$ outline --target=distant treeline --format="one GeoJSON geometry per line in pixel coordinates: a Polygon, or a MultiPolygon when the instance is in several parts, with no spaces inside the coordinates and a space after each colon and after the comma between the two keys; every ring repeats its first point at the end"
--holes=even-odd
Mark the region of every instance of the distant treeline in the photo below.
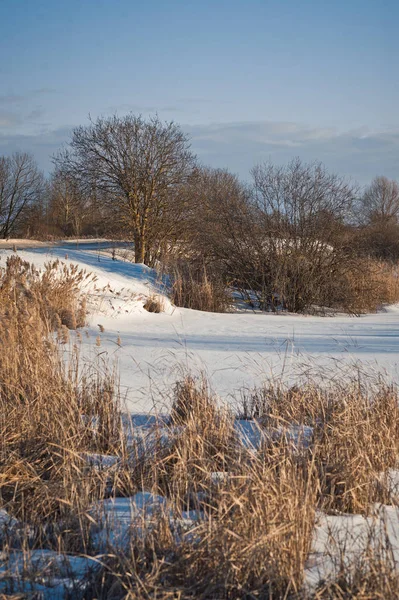
{"type": "MultiPolygon", "coordinates": [[[[175,122],[162,122],[156,117],[146,120],[140,116],[128,115],[124,117],[101,118],[74,130],[67,148],[53,157],[54,171],[45,179],[30,154],[17,153],[9,157],[0,157],[0,236],[51,239],[73,236],[101,236],[129,238],[134,242],[135,260],[152,266],[161,265],[193,285],[212,284],[215,288],[229,284],[238,287],[253,302],[253,292],[259,305],[269,308],[279,302],[291,310],[301,311],[315,305],[344,307],[355,312],[361,309],[358,299],[360,280],[376,281],[375,272],[370,273],[370,259],[393,263],[399,259],[399,187],[397,182],[378,175],[364,190],[342,177],[329,171],[320,163],[306,164],[296,157],[287,165],[260,164],[253,168],[248,182],[243,182],[228,170],[205,167],[191,151],[189,139],[175,122]]],[[[184,286],[180,280],[180,296],[184,297],[184,286]]]]}

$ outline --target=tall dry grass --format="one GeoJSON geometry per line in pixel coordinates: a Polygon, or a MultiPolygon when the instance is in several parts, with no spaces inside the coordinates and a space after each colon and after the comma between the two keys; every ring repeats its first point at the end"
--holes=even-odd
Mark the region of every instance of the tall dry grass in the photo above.
{"type": "MultiPolygon", "coordinates": [[[[397,390],[380,382],[373,391],[359,382],[326,388],[314,385],[291,387],[266,385],[245,398],[245,418],[255,419],[264,435],[258,449],[246,446],[240,437],[233,412],[220,405],[205,380],[188,377],[175,386],[168,427],[163,419],[143,440],[133,435],[127,448],[115,375],[101,376],[97,370],[82,371],[77,348],[70,363],[65,363],[52,330],[60,326],[52,315],[81,306],[79,287],[70,271],[52,276],[52,267],[45,282],[29,265],[11,260],[0,278],[0,507],[26,525],[26,532],[1,544],[27,549],[27,561],[30,548],[49,548],[60,552],[96,554],[93,544],[93,504],[110,495],[130,496],[142,490],[163,496],[166,509],[154,512],[150,519],[130,527],[128,546],[116,549],[110,536],[100,560],[102,567],[88,594],[98,598],[301,598],[307,593],[304,587],[305,568],[311,547],[316,510],[367,513],[374,502],[393,502],[384,474],[397,464],[399,445],[399,406],[397,390]],[[86,460],[89,453],[109,454],[118,458],[116,467],[99,469],[86,460]],[[293,442],[290,431],[308,426],[311,434],[305,443],[293,442]],[[44,310],[44,298],[52,298],[51,311],[44,310]],[[195,520],[186,526],[187,516],[195,520]]],[[[373,573],[388,596],[397,577],[387,554],[382,553],[349,574],[317,590],[320,598],[332,598],[340,586],[342,597],[366,597],[377,589],[373,573]],[[391,588],[381,582],[386,572],[391,588]]]]}
{"type": "Polygon", "coordinates": [[[348,270],[338,282],[337,288],[341,298],[335,302],[337,306],[351,313],[358,314],[370,312],[375,312],[387,304],[393,304],[399,302],[399,268],[398,264],[370,259],[357,258],[356,267],[348,270]]]}
{"type": "Polygon", "coordinates": [[[78,294],[79,285],[85,277],[75,269],[58,269],[58,264],[48,265],[42,274],[16,256],[8,261],[0,279],[0,504],[8,513],[33,527],[35,536],[48,546],[82,550],[88,546],[82,528],[77,527],[94,498],[103,495],[106,483],[92,471],[87,470],[83,452],[113,452],[121,445],[120,408],[118,404],[117,383],[113,374],[102,376],[95,369],[84,372],[79,365],[77,347],[73,351],[73,360],[66,363],[51,332],[63,315],[78,312],[83,306],[78,294]]]}
{"type": "Polygon", "coordinates": [[[81,269],[76,265],[68,265],[56,260],[45,264],[43,270],[39,271],[34,265],[22,260],[17,254],[7,257],[6,265],[1,274],[0,298],[3,305],[8,307],[8,311],[16,309],[20,315],[24,312],[32,312],[31,323],[39,317],[41,321],[40,325],[52,330],[65,326],[69,329],[74,329],[86,325],[86,297],[81,292],[82,287],[91,281],[95,282],[95,277],[81,269]]]}
{"type": "Polygon", "coordinates": [[[244,396],[242,413],[245,418],[256,418],[262,427],[277,437],[294,426],[312,426],[312,439],[308,450],[318,471],[319,487],[319,507],[328,512],[334,511],[350,513],[367,512],[374,502],[391,502],[389,488],[385,475],[389,469],[397,467],[399,454],[399,396],[396,387],[381,382],[370,389],[359,380],[323,387],[316,385],[285,387],[281,385],[267,385],[244,396]]]}
{"type": "Polygon", "coordinates": [[[203,311],[212,312],[227,312],[230,308],[232,304],[232,300],[231,295],[227,287],[220,274],[215,273],[211,274],[205,266],[191,265],[188,261],[184,262],[180,261],[173,266],[169,267],[172,281],[171,300],[177,306],[203,311]]]}
{"type": "Polygon", "coordinates": [[[317,490],[314,469],[303,467],[283,440],[267,453],[257,455],[241,445],[234,424],[234,415],[218,405],[204,380],[196,381],[189,377],[176,386],[167,442],[151,448],[142,465],[132,472],[141,487],[167,498],[169,518],[163,512],[149,523],[145,536],[132,534],[133,541],[127,553],[119,552],[109,565],[113,575],[113,582],[117,581],[126,598],[208,598],[289,597],[300,591],[303,585],[304,569],[312,538],[317,490]],[[176,528],[184,510],[194,511],[198,519],[194,528],[182,533],[176,528]]]}

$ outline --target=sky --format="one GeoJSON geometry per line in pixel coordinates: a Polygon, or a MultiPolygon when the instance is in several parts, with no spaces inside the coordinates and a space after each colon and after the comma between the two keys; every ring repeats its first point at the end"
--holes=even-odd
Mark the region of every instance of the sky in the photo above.
{"type": "Polygon", "coordinates": [[[249,181],[251,168],[262,161],[284,164],[297,155],[306,161],[320,160],[330,169],[365,185],[377,174],[399,179],[399,35],[399,1],[389,0],[0,0],[0,155],[24,150],[33,154],[44,171],[52,170],[51,156],[68,141],[73,128],[99,116],[131,112],[148,116],[157,113],[161,119],[177,121],[190,137],[192,148],[202,163],[228,169],[249,181]]]}

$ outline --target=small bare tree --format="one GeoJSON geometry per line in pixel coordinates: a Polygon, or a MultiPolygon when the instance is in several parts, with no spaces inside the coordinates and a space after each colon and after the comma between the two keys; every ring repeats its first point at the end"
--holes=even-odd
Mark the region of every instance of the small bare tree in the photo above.
{"type": "Polygon", "coordinates": [[[365,191],[361,199],[360,206],[360,216],[364,224],[379,223],[397,223],[399,218],[399,184],[394,180],[389,180],[387,177],[379,176],[374,179],[370,185],[365,191]]]}
{"type": "MultiPolygon", "coordinates": [[[[123,117],[101,118],[87,126],[81,126],[74,130],[69,149],[55,159],[58,166],[91,188],[96,187],[105,190],[113,199],[115,209],[114,214],[133,235],[135,247],[135,262],[150,262],[152,233],[160,227],[168,207],[168,201],[173,197],[176,188],[184,183],[192,172],[194,157],[189,149],[188,138],[174,122],[164,123],[157,117],[146,120],[140,116],[128,115],[123,117]]],[[[159,235],[154,237],[159,241],[159,235]]]]}
{"type": "Polygon", "coordinates": [[[171,256],[177,293],[177,303],[189,307],[218,311],[225,310],[232,301],[227,289],[232,285],[246,291],[248,281],[254,278],[247,272],[256,269],[258,256],[255,250],[259,242],[255,215],[248,188],[237,177],[226,170],[203,167],[198,169],[182,192],[184,209],[181,213],[184,217],[179,242],[171,256]]]}
{"type": "Polygon", "coordinates": [[[386,260],[397,260],[399,256],[399,187],[398,183],[380,175],[374,179],[361,196],[356,207],[356,221],[359,226],[356,240],[360,254],[386,260]]]}
{"type": "Polygon", "coordinates": [[[255,167],[252,172],[254,184],[254,199],[258,214],[259,223],[263,223],[263,251],[265,270],[264,283],[266,296],[277,294],[286,304],[289,309],[295,312],[304,310],[315,304],[330,305],[336,301],[344,302],[344,298],[338,289],[339,298],[335,298],[334,282],[352,265],[351,254],[344,235],[345,225],[351,214],[351,210],[356,192],[354,185],[337,175],[329,173],[321,163],[304,164],[297,158],[283,167],[266,164],[255,167]]]}
{"type": "Polygon", "coordinates": [[[74,235],[78,236],[82,234],[83,228],[90,215],[90,197],[86,191],[80,186],[78,181],[69,174],[64,173],[60,170],[56,170],[53,174],[51,179],[50,186],[49,213],[53,222],[65,236],[74,235]]]}
{"type": "Polygon", "coordinates": [[[28,154],[22,153],[16,153],[9,157],[4,156],[0,157],[0,237],[4,238],[8,238],[17,225],[26,210],[38,200],[43,189],[44,183],[44,179],[42,174],[38,169],[33,157],[28,154]]]}
{"type": "Polygon", "coordinates": [[[275,237],[284,236],[289,240],[290,246],[318,248],[320,244],[336,244],[343,224],[350,215],[356,191],[355,186],[338,175],[329,173],[321,163],[305,164],[297,157],[286,166],[277,166],[269,164],[258,165],[252,171],[256,204],[262,217],[275,237]]]}

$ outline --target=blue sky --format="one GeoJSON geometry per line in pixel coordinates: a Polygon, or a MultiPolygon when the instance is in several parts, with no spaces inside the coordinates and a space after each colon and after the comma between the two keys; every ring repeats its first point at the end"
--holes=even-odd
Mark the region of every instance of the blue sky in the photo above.
{"type": "Polygon", "coordinates": [[[267,160],[282,164],[297,155],[307,160],[319,159],[332,169],[366,184],[376,173],[399,179],[399,38],[397,31],[399,4],[396,0],[197,0],[79,0],[0,0],[0,154],[21,150],[31,151],[45,170],[51,169],[50,155],[66,142],[73,126],[86,123],[89,114],[93,117],[130,111],[147,115],[157,112],[161,118],[178,121],[192,138],[192,146],[204,163],[228,168],[246,179],[253,164],[267,160]]]}

